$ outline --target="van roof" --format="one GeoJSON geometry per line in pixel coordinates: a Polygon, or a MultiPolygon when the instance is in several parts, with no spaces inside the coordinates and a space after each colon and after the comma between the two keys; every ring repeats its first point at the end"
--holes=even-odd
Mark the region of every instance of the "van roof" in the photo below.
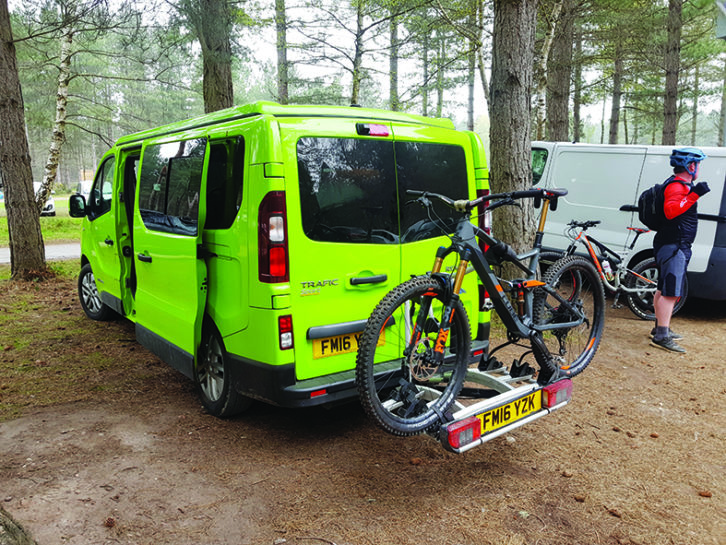
{"type": "Polygon", "coordinates": [[[453,122],[449,119],[441,118],[431,118],[418,115],[370,108],[334,106],[308,105],[283,105],[268,101],[258,101],[252,103],[221,110],[200,116],[135,133],[119,138],[116,143],[117,146],[187,130],[204,127],[260,115],[268,115],[276,117],[334,117],[363,119],[369,121],[374,120],[413,123],[444,128],[455,129],[453,122]]]}

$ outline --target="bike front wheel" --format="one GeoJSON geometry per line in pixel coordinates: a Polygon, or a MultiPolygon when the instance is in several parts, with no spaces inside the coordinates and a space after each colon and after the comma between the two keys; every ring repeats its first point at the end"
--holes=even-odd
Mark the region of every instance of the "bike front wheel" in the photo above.
{"type": "Polygon", "coordinates": [[[442,414],[452,405],[462,387],[468,365],[471,339],[468,316],[460,300],[454,303],[449,335],[445,342],[443,362],[437,363],[435,345],[446,310],[446,297],[440,283],[427,275],[411,279],[390,291],[373,311],[361,336],[356,365],[356,381],[360,399],[366,412],[380,428],[394,435],[407,436],[424,432],[438,423],[442,414]],[[413,338],[414,329],[418,320],[425,326],[418,341],[413,338]]]}
{"type": "MultiPolygon", "coordinates": [[[[626,288],[638,290],[636,292],[626,292],[626,302],[628,306],[635,315],[644,320],[655,320],[655,314],[653,302],[659,275],[658,267],[654,258],[647,258],[634,266],[628,273],[626,280],[626,288]]],[[[686,300],[688,289],[688,284],[687,277],[684,276],[683,295],[677,299],[672,314],[674,314],[682,308],[686,300]]]]}
{"type": "Polygon", "coordinates": [[[536,325],[548,327],[542,330],[542,337],[553,360],[554,366],[558,368],[560,375],[573,377],[583,371],[592,360],[598,348],[603,331],[605,314],[605,299],[603,285],[592,263],[585,258],[578,256],[568,256],[557,261],[550,266],[542,279],[548,287],[539,289],[535,295],[533,306],[533,317],[536,325]],[[561,328],[555,327],[559,324],[564,324],[561,328]],[[574,323],[578,325],[564,325],[574,323]]]}

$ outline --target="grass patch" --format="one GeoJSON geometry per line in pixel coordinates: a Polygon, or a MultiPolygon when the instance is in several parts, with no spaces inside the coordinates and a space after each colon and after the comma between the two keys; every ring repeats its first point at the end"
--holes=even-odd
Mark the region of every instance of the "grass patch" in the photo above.
{"type": "Polygon", "coordinates": [[[159,385],[187,380],[136,343],[133,323],[123,319],[106,322],[96,322],[86,317],[78,301],[76,281],[78,262],[73,261],[52,263],[56,276],[39,282],[15,282],[0,279],[0,422],[19,417],[36,407],[46,407],[81,401],[98,402],[151,399],[159,395],[159,385]]]}
{"type": "MultiPolygon", "coordinates": [[[[68,214],[68,197],[55,197],[56,212],[56,216],[48,216],[40,217],[41,230],[43,237],[45,243],[58,243],[79,242],[81,236],[82,218],[71,218],[68,214]]],[[[0,203],[0,224],[0,246],[5,247],[9,245],[8,225],[6,217],[6,212],[4,203],[0,203]]]]}

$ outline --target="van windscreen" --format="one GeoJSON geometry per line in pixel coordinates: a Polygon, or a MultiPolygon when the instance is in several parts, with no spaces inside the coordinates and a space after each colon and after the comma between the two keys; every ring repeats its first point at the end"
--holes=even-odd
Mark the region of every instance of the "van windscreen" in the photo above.
{"type": "Polygon", "coordinates": [[[465,155],[463,147],[417,142],[393,142],[385,140],[304,137],[297,142],[298,170],[303,228],[306,235],[313,240],[331,242],[391,244],[441,236],[442,231],[449,231],[451,210],[439,210],[443,222],[431,223],[421,210],[413,210],[415,205],[405,205],[411,198],[405,194],[407,189],[429,190],[444,193],[455,198],[468,197],[465,155]]]}

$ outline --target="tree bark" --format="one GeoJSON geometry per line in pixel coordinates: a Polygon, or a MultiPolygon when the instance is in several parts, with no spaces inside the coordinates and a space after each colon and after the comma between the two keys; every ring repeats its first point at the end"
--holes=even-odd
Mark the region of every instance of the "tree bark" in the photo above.
{"type": "Polygon", "coordinates": [[[678,120],[678,110],[677,106],[678,96],[678,84],[680,65],[680,60],[682,17],[682,8],[683,0],[669,0],[669,9],[667,25],[668,38],[665,53],[665,82],[664,115],[662,141],[662,145],[675,145],[678,120]]]}
{"type": "Polygon", "coordinates": [[[70,27],[66,27],[61,37],[58,85],[56,100],[56,116],[52,131],[51,142],[49,148],[49,153],[44,170],[44,176],[38,193],[35,197],[39,215],[42,210],[56,182],[62,148],[66,140],[66,128],[67,106],[71,72],[70,68],[72,53],[73,31],[70,27]]]}
{"type": "Polygon", "coordinates": [[[36,541],[32,539],[29,533],[19,524],[0,506],[0,545],[37,545],[36,541]]]}
{"type": "MultiPolygon", "coordinates": [[[[421,94],[422,94],[422,116],[428,116],[429,81],[428,83],[429,73],[429,33],[425,32],[423,43],[423,78],[421,94]]],[[[726,89],[726,82],[725,87],[726,89]]]]}
{"type": "Polygon", "coordinates": [[[699,95],[700,77],[699,67],[697,64],[694,68],[694,82],[693,97],[692,112],[691,135],[691,145],[696,146],[697,130],[698,108],[699,95]]]}
{"type": "Polygon", "coordinates": [[[277,75],[278,101],[282,104],[288,104],[289,100],[289,65],[287,57],[287,41],[286,32],[287,28],[285,0],[275,0],[275,8],[276,18],[275,16],[277,39],[276,45],[277,49],[277,75]]]}
{"type": "Polygon", "coordinates": [[[563,0],[559,0],[555,5],[551,14],[552,24],[543,43],[540,59],[539,70],[539,74],[536,91],[537,98],[536,115],[536,138],[541,141],[545,136],[546,96],[548,75],[547,71],[548,67],[548,60],[558,23],[562,7],[563,0]]]}
{"type": "Polygon", "coordinates": [[[581,138],[582,123],[581,118],[582,94],[582,33],[578,24],[578,28],[575,39],[575,49],[574,72],[573,77],[574,81],[573,100],[573,142],[579,142],[581,138]]]}
{"type": "Polygon", "coordinates": [[[722,74],[722,88],[721,103],[719,121],[719,126],[720,128],[718,140],[718,146],[724,146],[726,139],[726,59],[724,62],[722,74]]]}
{"type": "Polygon", "coordinates": [[[16,53],[13,39],[7,0],[0,0],[0,172],[4,187],[11,257],[11,274],[13,279],[23,279],[32,277],[34,273],[45,271],[46,266],[43,240],[40,227],[39,214],[34,199],[31,164],[25,128],[24,107],[17,67],[16,53]]]}
{"type": "Polygon", "coordinates": [[[437,94],[436,117],[443,117],[444,85],[446,46],[446,35],[440,31],[437,34],[438,41],[437,60],[437,69],[436,88],[437,94]]]}
{"type": "Polygon", "coordinates": [[[612,102],[609,133],[608,144],[617,144],[620,119],[620,115],[622,91],[623,63],[621,47],[616,46],[615,51],[613,82],[612,102]]]}
{"type": "Polygon", "coordinates": [[[551,141],[569,141],[569,104],[572,67],[573,39],[573,11],[572,0],[564,0],[555,31],[547,67],[546,129],[547,139],[551,141]]]}
{"type": "Polygon", "coordinates": [[[203,94],[206,113],[215,111],[233,106],[233,89],[231,67],[232,62],[231,45],[231,17],[228,2],[218,0],[194,0],[197,4],[191,8],[191,17],[196,29],[202,52],[203,72],[203,94]]]}
{"type": "Polygon", "coordinates": [[[392,111],[399,111],[398,81],[398,64],[399,50],[398,27],[398,22],[396,16],[392,12],[390,22],[390,46],[389,69],[389,106],[392,111]]]}
{"type": "MultiPolygon", "coordinates": [[[[531,170],[530,103],[533,81],[534,47],[537,0],[494,0],[493,55],[491,82],[491,121],[490,136],[491,158],[491,182],[494,192],[528,189],[532,182],[531,170]]],[[[535,229],[535,223],[532,202],[522,200],[522,207],[505,207],[501,213],[507,216],[495,218],[497,235],[520,251],[531,246],[535,229]]]]}
{"type": "Polygon", "coordinates": [[[353,63],[352,83],[351,96],[351,104],[359,104],[362,75],[363,40],[364,29],[363,28],[363,2],[358,2],[356,16],[356,26],[353,63]]]}

